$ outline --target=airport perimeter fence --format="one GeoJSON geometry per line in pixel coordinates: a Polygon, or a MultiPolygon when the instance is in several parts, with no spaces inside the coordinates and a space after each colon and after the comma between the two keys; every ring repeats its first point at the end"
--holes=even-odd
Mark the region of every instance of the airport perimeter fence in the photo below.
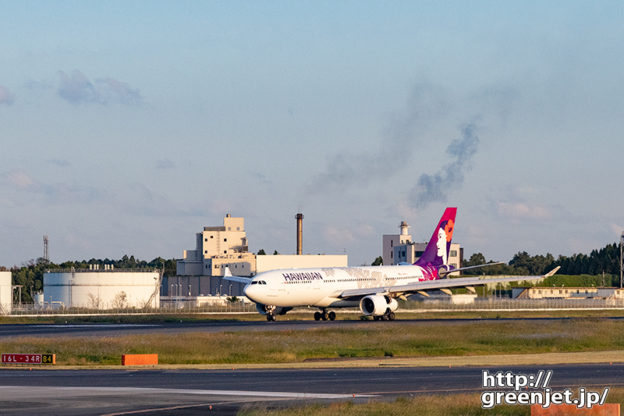
{"type": "Polygon", "coordinates": [[[82,308],[68,308],[56,305],[52,307],[29,304],[13,305],[10,315],[14,316],[35,315],[122,315],[160,315],[209,314],[217,314],[222,313],[226,314],[243,313],[257,313],[255,304],[236,302],[229,302],[221,304],[203,305],[197,305],[190,302],[184,302],[168,302],[162,305],[158,308],[122,308],[104,309],[82,308]]]}
{"type": "MultiPolygon", "coordinates": [[[[432,310],[449,311],[463,311],[542,310],[557,310],[624,309],[624,299],[522,299],[496,298],[477,298],[473,303],[461,304],[452,303],[449,299],[439,299],[420,301],[406,301],[400,303],[399,311],[411,311],[415,312],[432,310]]],[[[232,302],[198,305],[192,302],[181,301],[163,302],[159,308],[122,308],[108,309],[47,307],[30,304],[13,305],[10,315],[14,316],[31,315],[173,315],[200,314],[238,314],[257,313],[256,306],[252,303],[232,302]]],[[[307,311],[316,310],[316,308],[297,308],[296,311],[307,311]]],[[[359,308],[352,308],[352,312],[357,312],[359,308]]]]}
{"type": "Polygon", "coordinates": [[[606,298],[566,299],[523,299],[501,298],[492,297],[490,298],[478,298],[472,303],[460,304],[451,302],[447,299],[442,299],[419,301],[406,301],[400,307],[405,310],[429,310],[433,309],[438,310],[461,311],[490,310],[558,310],[581,309],[624,309],[624,299],[606,298]]]}

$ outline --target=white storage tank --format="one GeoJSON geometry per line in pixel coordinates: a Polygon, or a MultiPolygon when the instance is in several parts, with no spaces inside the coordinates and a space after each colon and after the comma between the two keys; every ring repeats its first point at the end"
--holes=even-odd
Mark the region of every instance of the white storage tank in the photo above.
{"type": "Polygon", "coordinates": [[[10,271],[0,271],[0,314],[10,314],[12,310],[12,276],[10,271]]]}
{"type": "Polygon", "coordinates": [[[42,293],[35,293],[34,296],[34,304],[36,309],[42,309],[44,306],[44,294],[42,293]]]}
{"type": "Polygon", "coordinates": [[[122,271],[109,269],[100,271],[95,270],[75,271],[52,271],[44,273],[44,300],[46,305],[59,305],[66,308],[113,309],[138,308],[158,308],[160,304],[160,275],[158,271],[122,271]]]}

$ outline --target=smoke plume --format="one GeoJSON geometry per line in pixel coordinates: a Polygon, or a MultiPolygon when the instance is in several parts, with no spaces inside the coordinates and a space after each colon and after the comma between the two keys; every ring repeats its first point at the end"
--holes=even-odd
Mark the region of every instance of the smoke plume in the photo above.
{"type": "Polygon", "coordinates": [[[342,191],[351,186],[385,181],[411,160],[414,150],[431,124],[448,113],[449,106],[446,92],[441,88],[431,84],[423,83],[414,88],[409,98],[405,112],[394,120],[383,136],[378,149],[363,151],[355,151],[351,150],[340,152],[330,157],[324,170],[312,178],[307,185],[307,193],[315,193],[324,192],[329,189],[342,191]]]}
{"type": "Polygon", "coordinates": [[[470,161],[477,151],[479,142],[479,138],[476,134],[476,128],[475,124],[471,123],[463,127],[461,137],[452,141],[447,148],[446,153],[453,159],[435,174],[422,174],[419,178],[417,183],[411,191],[410,195],[411,201],[417,208],[423,208],[432,202],[445,202],[446,200],[448,191],[459,188],[463,184],[464,178],[464,174],[470,167],[470,161]]]}

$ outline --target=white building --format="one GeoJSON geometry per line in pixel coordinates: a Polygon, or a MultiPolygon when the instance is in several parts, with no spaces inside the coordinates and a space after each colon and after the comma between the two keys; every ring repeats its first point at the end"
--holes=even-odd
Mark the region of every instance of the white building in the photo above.
{"type": "Polygon", "coordinates": [[[44,273],[44,301],[46,305],[59,305],[66,308],[112,309],[135,308],[158,308],[160,304],[160,273],[155,271],[84,270],[75,271],[54,271],[44,273]]]}
{"type": "Polygon", "coordinates": [[[222,226],[216,226],[204,227],[202,232],[196,234],[196,246],[194,250],[184,250],[182,259],[177,261],[177,276],[168,278],[163,282],[162,293],[171,296],[198,296],[212,294],[238,296],[242,294],[243,284],[228,281],[221,279],[228,267],[232,275],[243,276],[253,276],[259,273],[270,270],[315,267],[348,267],[348,255],[258,255],[248,252],[248,242],[244,225],[244,218],[236,217],[226,214],[222,226]]]}
{"type": "Polygon", "coordinates": [[[202,232],[196,234],[196,250],[184,250],[182,259],[177,261],[177,275],[184,276],[223,276],[228,265],[234,275],[249,276],[255,274],[255,256],[248,252],[248,246],[244,224],[244,217],[232,217],[228,213],[224,219],[224,226],[204,227],[202,232]]]}
{"type": "Polygon", "coordinates": [[[621,300],[624,299],[624,289],[605,287],[607,288],[593,287],[530,287],[528,288],[512,288],[512,297],[522,299],[607,299],[621,300]]]}
{"type": "Polygon", "coordinates": [[[10,314],[12,310],[12,276],[10,271],[0,271],[0,314],[10,314]]]}
{"type": "MultiPolygon", "coordinates": [[[[399,226],[401,234],[383,235],[382,252],[383,265],[395,265],[403,263],[413,264],[421,257],[425,250],[428,243],[415,243],[409,233],[409,225],[403,220],[399,226]]],[[[448,264],[456,268],[460,267],[462,250],[460,244],[456,243],[451,243],[448,259],[448,264]]]]}

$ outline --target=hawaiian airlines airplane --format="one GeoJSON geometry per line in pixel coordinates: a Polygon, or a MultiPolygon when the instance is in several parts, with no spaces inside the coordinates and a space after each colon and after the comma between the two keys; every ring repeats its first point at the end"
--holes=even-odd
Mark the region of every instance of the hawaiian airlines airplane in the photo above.
{"type": "Polygon", "coordinates": [[[559,267],[542,276],[528,276],[448,278],[449,273],[491,265],[492,263],[462,268],[454,268],[448,264],[448,256],[454,229],[457,208],[447,208],[441,218],[422,256],[412,265],[357,267],[290,269],[276,270],[260,273],[251,279],[239,276],[226,276],[225,279],[246,283],[244,290],[245,295],[255,302],[259,313],[266,315],[268,321],[275,321],[277,315],[283,315],[294,307],[309,306],[320,308],[314,315],[315,320],[334,320],[336,316],[335,312],[328,309],[348,307],[359,307],[364,315],[371,316],[376,320],[394,320],[398,304],[397,299],[405,300],[408,296],[418,293],[427,296],[427,290],[441,290],[450,295],[449,287],[464,287],[474,293],[474,286],[492,283],[503,283],[541,279],[553,275],[559,267]]]}

